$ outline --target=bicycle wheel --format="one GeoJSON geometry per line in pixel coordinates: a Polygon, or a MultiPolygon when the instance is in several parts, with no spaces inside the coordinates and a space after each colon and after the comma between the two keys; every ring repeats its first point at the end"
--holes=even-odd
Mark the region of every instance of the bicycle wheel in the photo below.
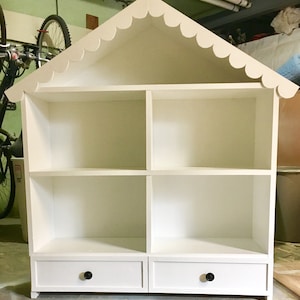
{"type": "Polygon", "coordinates": [[[2,7],[0,4],[0,42],[2,45],[6,45],[6,26],[5,19],[2,7]]]}
{"type": "Polygon", "coordinates": [[[3,153],[5,152],[1,150],[0,171],[0,219],[4,218],[8,215],[12,208],[14,203],[15,195],[15,183],[13,169],[13,164],[10,158],[3,153]]]}
{"type": "Polygon", "coordinates": [[[70,46],[71,46],[71,40],[69,31],[64,19],[57,15],[49,15],[44,21],[39,31],[37,39],[37,45],[39,49],[38,51],[36,65],[37,68],[41,67],[43,64],[50,60],[57,55],[70,46]]]}
{"type": "MultiPolygon", "coordinates": [[[[6,37],[6,26],[5,19],[2,7],[0,4],[0,44],[5,45],[6,45],[7,40],[6,37]]],[[[0,59],[0,72],[2,69],[3,62],[2,59],[0,59]]]]}

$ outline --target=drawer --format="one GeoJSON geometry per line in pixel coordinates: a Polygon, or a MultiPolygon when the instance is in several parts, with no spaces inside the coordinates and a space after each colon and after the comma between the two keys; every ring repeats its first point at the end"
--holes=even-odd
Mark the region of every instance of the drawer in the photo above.
{"type": "Polygon", "coordinates": [[[188,262],[180,261],[181,262],[167,261],[152,261],[150,264],[149,292],[187,293],[213,294],[252,295],[265,295],[267,291],[267,264],[219,263],[188,262]]]}
{"type": "Polygon", "coordinates": [[[33,268],[34,272],[33,276],[33,290],[38,291],[63,291],[108,292],[112,291],[129,292],[142,291],[147,290],[147,267],[146,260],[124,260],[119,261],[109,260],[96,260],[76,261],[66,260],[68,261],[58,260],[37,260],[33,262],[34,266],[33,268]]]}

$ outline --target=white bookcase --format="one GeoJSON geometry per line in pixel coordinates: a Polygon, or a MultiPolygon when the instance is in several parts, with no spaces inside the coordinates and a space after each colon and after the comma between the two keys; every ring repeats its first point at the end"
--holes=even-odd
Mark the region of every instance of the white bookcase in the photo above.
{"type": "Polygon", "coordinates": [[[209,294],[264,296],[271,300],[273,287],[273,251],[278,113],[279,97],[290,97],[298,87],[271,71],[159,0],[138,0],[76,44],[9,90],[7,94],[13,101],[22,100],[27,201],[32,280],[32,297],[36,298],[40,292],[103,292],[209,294]],[[177,65],[172,65],[169,56],[175,44],[188,54],[184,56],[188,67],[201,61],[202,69],[188,72],[179,59],[177,65]],[[138,55],[138,47],[143,47],[149,36],[153,47],[138,55]],[[130,63],[121,55],[133,53],[130,63]],[[174,19],[182,24],[180,33],[174,24],[174,19]],[[229,62],[223,54],[229,48],[229,62]],[[245,61],[244,68],[240,69],[241,59],[245,61]],[[204,46],[211,39],[213,46],[204,46]],[[198,34],[196,40],[190,32],[198,34]],[[153,68],[154,61],[161,63],[153,68]]]}

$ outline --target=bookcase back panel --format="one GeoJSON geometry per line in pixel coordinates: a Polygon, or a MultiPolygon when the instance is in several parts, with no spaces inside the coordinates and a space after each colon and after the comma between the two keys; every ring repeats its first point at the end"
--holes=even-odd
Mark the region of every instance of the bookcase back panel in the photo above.
{"type": "Polygon", "coordinates": [[[141,168],[145,166],[145,105],[143,101],[125,101],[123,102],[113,101],[111,102],[102,102],[76,103],[65,105],[61,104],[51,105],[51,119],[52,125],[51,129],[53,164],[54,167],[75,167],[132,168],[141,168]]]}
{"type": "MultiPolygon", "coordinates": [[[[69,76],[73,80],[68,80],[67,84],[72,86],[92,84],[108,85],[157,84],[203,83],[218,82],[235,82],[233,78],[239,79],[244,82],[250,80],[242,69],[233,69],[228,60],[219,60],[217,64],[214,60],[214,52],[210,47],[206,48],[199,47],[196,38],[182,39],[182,34],[180,30],[180,26],[169,27],[162,29],[163,17],[155,18],[148,17],[141,20],[137,19],[133,19],[133,23],[142,23],[142,29],[135,32],[134,30],[118,31],[113,40],[109,42],[101,41],[100,47],[104,55],[99,55],[98,52],[89,52],[85,53],[86,65],[82,67],[80,74],[76,76],[69,76]],[[153,21],[159,26],[147,26],[153,21]],[[128,33],[130,34],[130,42],[127,41],[128,33]],[[202,59],[194,59],[200,55],[202,59]],[[90,64],[93,64],[93,68],[89,68],[90,64]]],[[[54,77],[55,82],[59,82],[59,74],[54,77]]],[[[68,70],[71,74],[72,67],[68,70]]]]}

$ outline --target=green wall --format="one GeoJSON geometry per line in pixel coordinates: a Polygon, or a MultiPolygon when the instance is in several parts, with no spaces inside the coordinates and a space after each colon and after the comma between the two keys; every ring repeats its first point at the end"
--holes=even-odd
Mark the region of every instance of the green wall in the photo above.
{"type": "Polygon", "coordinates": [[[49,15],[56,14],[56,1],[58,4],[58,14],[62,16],[68,24],[86,28],[86,14],[97,16],[99,19],[99,25],[105,21],[122,9],[122,4],[114,0],[44,0],[1,0],[1,4],[3,9],[9,10],[34,16],[45,18],[49,15]]]}

